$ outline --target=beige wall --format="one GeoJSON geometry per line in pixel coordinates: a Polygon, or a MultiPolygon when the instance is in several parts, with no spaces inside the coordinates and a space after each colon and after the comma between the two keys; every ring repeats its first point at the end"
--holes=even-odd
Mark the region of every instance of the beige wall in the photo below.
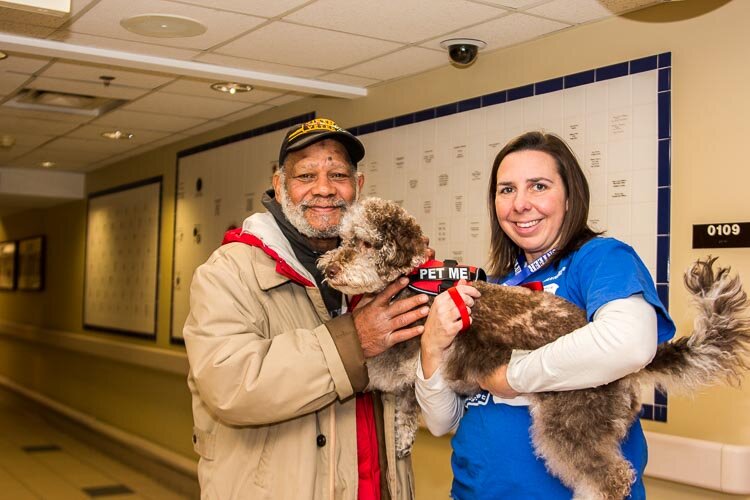
{"type": "MultiPolygon", "coordinates": [[[[681,333],[690,332],[693,317],[681,285],[681,273],[692,261],[708,252],[691,249],[691,224],[747,220],[747,194],[750,178],[743,153],[750,102],[747,91],[750,71],[749,1],[688,0],[658,6],[624,18],[611,19],[493,53],[483,53],[473,67],[463,70],[446,67],[370,89],[369,96],[352,101],[324,98],[302,100],[195,138],[110,166],[87,176],[89,193],[156,175],[164,176],[164,187],[157,346],[167,349],[181,349],[169,344],[170,295],[176,151],[309,111],[334,118],[347,127],[550,78],[668,51],[672,52],[672,98],[673,112],[672,185],[671,311],[681,333]],[[699,8],[718,7],[697,17],[699,8]]],[[[188,395],[182,378],[111,363],[63,351],[32,349],[20,342],[0,341],[0,373],[50,397],[189,456],[190,419],[188,395]],[[144,416],[131,422],[124,417],[144,416]]],[[[48,287],[42,294],[0,293],[0,319],[72,331],[81,331],[85,217],[85,203],[72,203],[48,210],[39,210],[1,219],[0,240],[43,233],[48,235],[48,287]]],[[[669,398],[669,424],[646,422],[646,430],[750,446],[750,389],[711,389],[692,399],[669,398]]],[[[750,257],[747,249],[724,249],[711,252],[747,279],[750,274],[750,257]]],[[[654,491],[669,491],[669,483],[652,482],[654,491]]],[[[448,441],[438,441],[437,446],[447,455],[448,441]]],[[[122,337],[121,342],[146,342],[122,337]]]]}

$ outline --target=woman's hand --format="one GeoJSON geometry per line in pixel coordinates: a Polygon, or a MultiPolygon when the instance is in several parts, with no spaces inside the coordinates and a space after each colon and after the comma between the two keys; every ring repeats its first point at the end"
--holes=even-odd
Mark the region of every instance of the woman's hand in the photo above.
{"type": "MultiPolygon", "coordinates": [[[[448,292],[443,292],[436,297],[431,307],[424,326],[424,332],[421,338],[421,360],[424,377],[429,379],[442,363],[443,355],[446,348],[450,346],[454,338],[461,330],[463,326],[459,310],[448,292]]],[[[475,288],[466,284],[466,280],[461,280],[456,287],[470,314],[475,300],[482,294],[475,288]]]]}
{"type": "Polygon", "coordinates": [[[490,375],[482,380],[479,381],[481,388],[488,391],[493,395],[507,399],[514,398],[520,394],[509,385],[507,378],[507,372],[508,364],[499,367],[490,375]]]}

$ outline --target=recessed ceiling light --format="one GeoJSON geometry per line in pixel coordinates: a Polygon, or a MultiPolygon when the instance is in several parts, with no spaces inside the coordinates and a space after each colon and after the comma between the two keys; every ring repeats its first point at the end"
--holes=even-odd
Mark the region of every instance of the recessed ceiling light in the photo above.
{"type": "Polygon", "coordinates": [[[106,138],[116,140],[129,140],[133,138],[134,134],[128,132],[124,132],[119,130],[114,130],[116,131],[103,132],[101,135],[106,138]]]}
{"type": "Polygon", "coordinates": [[[144,14],[121,20],[120,25],[124,28],[134,33],[144,36],[162,38],[168,38],[191,37],[201,35],[206,32],[207,28],[198,21],[185,17],[173,15],[155,14],[144,14]]]}
{"type": "Polygon", "coordinates": [[[40,165],[41,167],[48,168],[52,167],[57,164],[56,163],[51,161],[44,161],[40,163],[40,165]]]}
{"type": "Polygon", "coordinates": [[[2,51],[0,51],[0,60],[6,59],[8,56],[8,54],[2,51]]]}
{"type": "Polygon", "coordinates": [[[211,85],[211,88],[216,91],[221,92],[228,93],[233,95],[239,92],[247,92],[253,90],[252,86],[247,84],[243,84],[232,82],[219,82],[211,85]]]}

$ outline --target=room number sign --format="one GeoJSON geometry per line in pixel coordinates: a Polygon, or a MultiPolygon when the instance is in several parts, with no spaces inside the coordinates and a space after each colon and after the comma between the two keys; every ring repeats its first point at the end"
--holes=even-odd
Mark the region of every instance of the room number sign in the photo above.
{"type": "Polygon", "coordinates": [[[693,225],[693,248],[727,248],[750,247],[750,223],[746,222],[740,223],[733,223],[718,223],[693,225]]]}

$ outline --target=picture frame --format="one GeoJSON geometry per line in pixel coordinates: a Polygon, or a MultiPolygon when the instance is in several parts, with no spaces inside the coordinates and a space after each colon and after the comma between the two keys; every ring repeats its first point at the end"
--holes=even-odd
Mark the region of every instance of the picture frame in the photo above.
{"type": "Polygon", "coordinates": [[[41,291],[44,289],[45,267],[45,237],[40,235],[19,240],[17,247],[17,289],[25,291],[41,291]]]}
{"type": "Polygon", "coordinates": [[[5,241],[0,243],[0,290],[7,290],[5,291],[15,290],[16,286],[16,274],[17,270],[16,266],[17,256],[17,241],[5,241]]]}
{"type": "Polygon", "coordinates": [[[162,176],[114,187],[88,196],[84,280],[83,329],[156,340],[161,219],[162,176]]]}

